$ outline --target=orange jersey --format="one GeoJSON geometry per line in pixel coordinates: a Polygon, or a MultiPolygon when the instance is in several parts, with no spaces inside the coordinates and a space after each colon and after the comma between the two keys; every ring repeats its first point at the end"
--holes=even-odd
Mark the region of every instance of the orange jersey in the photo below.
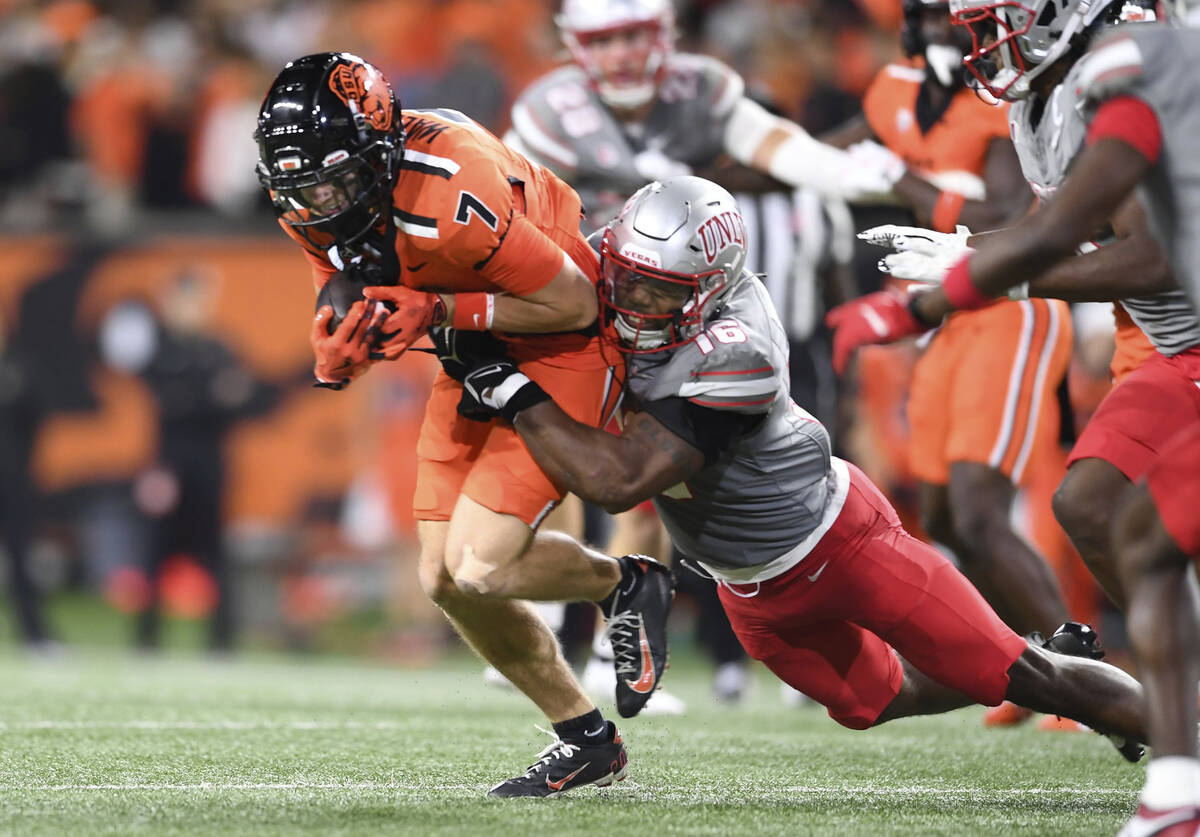
{"type": "Polygon", "coordinates": [[[992,106],[984,102],[970,89],[964,88],[955,93],[949,106],[924,134],[917,120],[917,99],[926,72],[921,62],[888,64],[876,75],[863,100],[864,113],[875,136],[911,168],[924,176],[958,171],[982,177],[989,145],[994,139],[1009,139],[1007,105],[992,106]]]}
{"type": "MultiPolygon", "coordinates": [[[[453,110],[401,111],[406,137],[399,178],[393,191],[393,219],[396,225],[395,247],[401,267],[400,284],[419,290],[451,292],[501,292],[525,296],[545,286],[562,268],[564,250],[572,253],[580,234],[581,203],[575,192],[555,175],[524,158],[469,118],[453,110]]],[[[287,234],[302,244],[313,268],[315,286],[320,287],[336,269],[329,253],[317,253],[284,221],[280,222],[287,234]]]]}
{"type": "Polygon", "coordinates": [[[1110,364],[1110,371],[1114,383],[1119,383],[1133,371],[1141,366],[1156,351],[1149,339],[1135,323],[1119,302],[1113,302],[1115,326],[1115,348],[1113,358],[1110,364]]]}

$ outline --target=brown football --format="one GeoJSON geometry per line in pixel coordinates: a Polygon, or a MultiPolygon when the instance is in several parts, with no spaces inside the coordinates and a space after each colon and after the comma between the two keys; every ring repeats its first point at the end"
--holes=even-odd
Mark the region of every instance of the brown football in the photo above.
{"type": "Polygon", "coordinates": [[[362,292],[366,284],[360,273],[340,271],[333,274],[319,291],[316,302],[316,310],[327,305],[333,307],[334,315],[326,324],[328,332],[332,334],[347,315],[351,306],[363,298],[362,292]]]}

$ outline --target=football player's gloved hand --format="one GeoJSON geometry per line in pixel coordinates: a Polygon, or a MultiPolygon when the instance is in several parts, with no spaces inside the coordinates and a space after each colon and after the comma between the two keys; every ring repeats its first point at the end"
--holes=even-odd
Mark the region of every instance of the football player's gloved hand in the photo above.
{"type": "Polygon", "coordinates": [[[920,227],[887,224],[861,231],[856,235],[859,239],[874,245],[893,249],[902,252],[912,251],[930,253],[946,250],[953,251],[960,257],[972,248],[966,244],[972,233],[966,226],[958,225],[955,233],[943,233],[920,227]]]}
{"type": "Polygon", "coordinates": [[[316,386],[334,389],[342,389],[368,368],[372,361],[370,345],[367,335],[371,329],[379,326],[387,312],[377,311],[364,300],[353,304],[338,327],[330,335],[327,324],[334,315],[333,306],[323,305],[315,315],[310,332],[310,340],[316,360],[314,371],[316,386]]]}
{"type": "Polygon", "coordinates": [[[855,167],[873,173],[886,184],[888,191],[903,176],[907,169],[903,159],[877,141],[867,139],[853,144],[846,148],[846,152],[850,157],[855,167]]]}
{"type": "Polygon", "coordinates": [[[519,412],[538,403],[550,400],[550,396],[535,382],[522,373],[513,361],[506,359],[487,362],[470,370],[465,376],[463,382],[463,393],[457,409],[460,415],[473,420],[488,421],[497,416],[502,417],[512,424],[519,412]]]}
{"type": "Polygon", "coordinates": [[[857,237],[870,243],[894,249],[898,252],[883,257],[878,263],[878,269],[896,278],[930,284],[941,284],[947,271],[972,249],[966,243],[971,234],[965,226],[958,226],[955,233],[942,233],[921,228],[892,225],[884,225],[860,232],[857,237]]]}
{"type": "Polygon", "coordinates": [[[438,294],[419,291],[399,286],[370,286],[363,289],[363,296],[368,299],[391,303],[395,308],[378,327],[373,326],[372,341],[373,345],[372,360],[395,360],[432,327],[445,319],[445,308],[438,294]]]}
{"type": "Polygon", "coordinates": [[[473,331],[465,331],[448,326],[433,326],[429,332],[434,347],[433,352],[437,357],[447,375],[459,382],[463,382],[468,372],[473,368],[491,360],[509,360],[506,344],[489,332],[473,331]]]}
{"type": "Polygon", "coordinates": [[[688,175],[692,173],[691,167],[685,163],[674,160],[663,154],[659,149],[646,149],[635,155],[633,162],[635,171],[639,176],[647,181],[662,180],[673,176],[688,175]]]}
{"type": "Polygon", "coordinates": [[[833,364],[836,372],[842,373],[854,351],[863,345],[889,343],[927,331],[932,325],[921,322],[913,312],[910,297],[895,289],[885,289],[835,307],[826,315],[825,323],[834,330],[833,343],[833,364]]]}

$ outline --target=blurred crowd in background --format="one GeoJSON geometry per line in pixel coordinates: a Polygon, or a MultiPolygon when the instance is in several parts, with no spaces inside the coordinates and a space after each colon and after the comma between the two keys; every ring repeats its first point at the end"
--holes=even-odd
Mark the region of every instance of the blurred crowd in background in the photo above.
{"type": "MultiPolygon", "coordinates": [[[[414,440],[433,368],[425,354],[383,366],[343,393],[313,389],[307,330],[314,300],[303,256],[280,233],[254,176],[254,122],[262,95],[287,59],[335,48],[360,54],[384,70],[405,106],[459,108],[499,135],[508,127],[509,104],[526,84],[567,58],[553,24],[556,0],[0,0],[0,496],[5,576],[16,639],[49,650],[61,633],[36,603],[50,595],[96,595],[128,617],[128,640],[150,649],[160,643],[159,614],[208,619],[210,647],[224,651],[244,642],[288,647],[364,651],[418,660],[436,653],[447,631],[415,584],[412,497],[414,440]],[[368,627],[342,646],[336,625],[368,627]]],[[[860,97],[876,71],[898,55],[901,0],[692,0],[679,4],[680,49],[717,55],[743,74],[749,89],[819,136],[858,113],[860,97]]],[[[894,393],[863,393],[876,419],[873,442],[851,432],[851,452],[905,506],[903,399],[907,381],[896,380],[894,393]]],[[[1080,333],[1073,408],[1084,410],[1104,393],[1109,339],[1105,321],[1080,333]]],[[[1084,586],[1080,607],[1097,607],[1095,588],[1084,586]]],[[[879,283],[868,258],[860,286],[879,283]]]]}

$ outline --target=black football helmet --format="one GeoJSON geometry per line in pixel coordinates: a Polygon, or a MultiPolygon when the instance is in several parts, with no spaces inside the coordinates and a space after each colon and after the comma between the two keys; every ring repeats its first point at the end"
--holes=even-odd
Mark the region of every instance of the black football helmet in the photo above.
{"type": "Polygon", "coordinates": [[[403,151],[404,134],[400,116],[400,106],[385,76],[375,67],[354,54],[329,52],[305,56],[289,63],[274,80],[260,108],[255,138],[259,146],[258,179],[270,196],[278,216],[320,252],[335,244],[350,249],[381,223],[386,221],[403,151]]]}

